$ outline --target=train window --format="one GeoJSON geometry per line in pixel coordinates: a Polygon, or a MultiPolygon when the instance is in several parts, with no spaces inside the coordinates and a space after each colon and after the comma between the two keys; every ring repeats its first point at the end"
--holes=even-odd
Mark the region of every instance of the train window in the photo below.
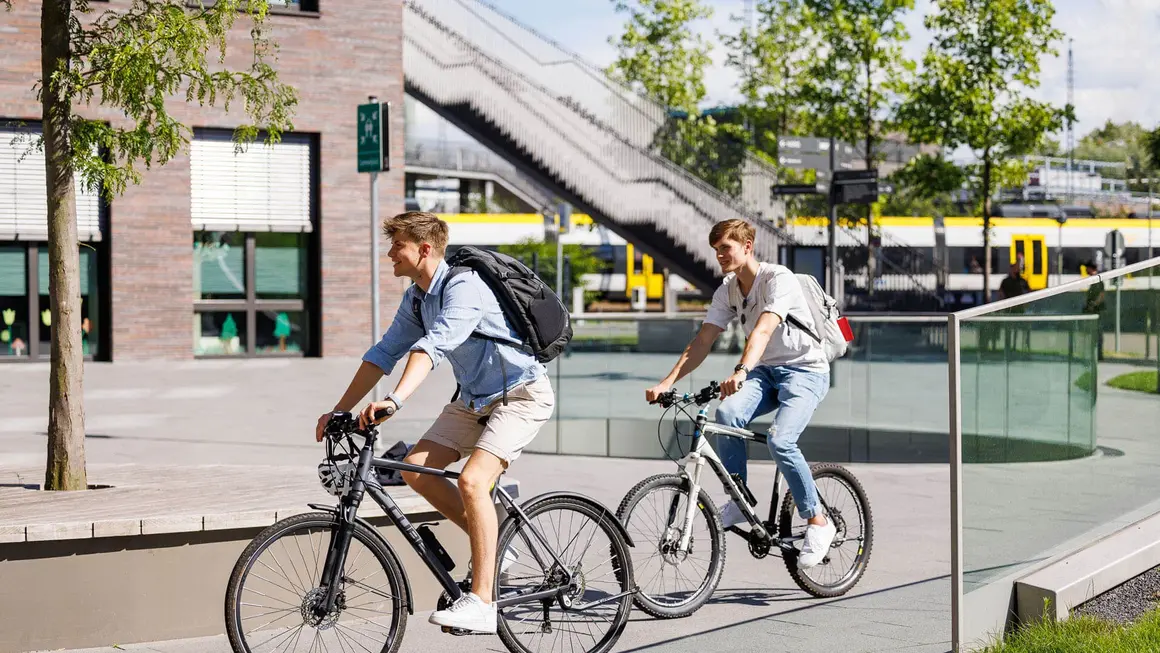
{"type": "MultiPolygon", "coordinates": [[[[1035,275],[1043,275],[1043,264],[1041,248],[1037,246],[1032,246],[1030,255],[1031,263],[1031,272],[1035,275]]],[[[1037,245],[1038,245],[1038,241],[1033,241],[1037,245]]]]}

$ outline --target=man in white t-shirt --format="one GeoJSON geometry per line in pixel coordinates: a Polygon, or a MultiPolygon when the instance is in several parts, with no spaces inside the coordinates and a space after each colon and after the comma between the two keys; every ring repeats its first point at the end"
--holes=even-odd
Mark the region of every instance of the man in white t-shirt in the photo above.
{"type": "MultiPolygon", "coordinates": [[[[806,569],[822,562],[837,532],[833,524],[828,522],[819,503],[811,470],[796,442],[829,389],[829,363],[821,344],[794,321],[818,334],[802,288],[794,273],[784,266],[757,261],[753,247],[755,228],[744,221],[735,219],[715,224],[708,237],[726,279],[714,293],[706,319],[670,373],[657,385],[645,391],[650,402],[700,365],[716,339],[735,317],[739,320],[748,340],[734,373],[721,383],[722,403],[717,407],[716,423],[744,429],[752,419],[777,409],[767,440],[771,454],[786,480],[799,512],[808,522],[804,544],[797,564],[806,569]]],[[[736,438],[718,437],[717,450],[726,469],[746,481],[747,460],[746,442],[736,438]]],[[[746,520],[738,506],[728,499],[720,512],[723,524],[727,527],[746,520]]]]}

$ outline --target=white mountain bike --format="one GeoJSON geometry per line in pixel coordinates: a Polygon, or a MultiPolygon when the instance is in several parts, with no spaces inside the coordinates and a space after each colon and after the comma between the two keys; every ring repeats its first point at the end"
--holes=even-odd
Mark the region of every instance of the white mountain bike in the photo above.
{"type": "Polygon", "coordinates": [[[727,529],[745,540],[752,555],[760,560],[773,551],[780,554],[794,583],[813,596],[829,598],[845,594],[861,579],[870,558],[873,532],[870,504],[860,483],[849,470],[834,464],[810,465],[826,518],[835,524],[837,532],[828,554],[818,566],[803,570],[796,565],[807,522],[796,512],[792,494],[787,491],[777,515],[781,471],[775,474],[768,519],[763,521],[755,510],[757,499],[737,474],[730,475],[705,436],[712,434],[766,443],[766,435],[708,422],[708,404],[719,395],[720,386],[715,381],[695,394],[665,393],[652,402],[668,409],[675,406],[689,418],[683,407],[695,403],[701,407],[694,418],[691,452],[678,461],[678,474],[660,474],[643,480],[625,495],[617,514],[635,542],[633,566],[639,589],[633,600],[638,607],[656,618],[688,617],[706,603],[717,587],[723,572],[726,552],[724,532],[717,507],[705,490],[702,472],[706,464],[713,470],[729,496],[742,508],[749,530],[734,525],[727,529]]]}

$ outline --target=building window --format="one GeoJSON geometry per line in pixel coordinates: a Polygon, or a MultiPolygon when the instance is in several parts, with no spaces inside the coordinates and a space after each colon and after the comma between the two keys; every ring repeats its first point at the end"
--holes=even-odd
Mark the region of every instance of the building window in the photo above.
{"type": "Polygon", "coordinates": [[[319,248],[315,232],[319,178],[316,135],[288,133],[277,144],[251,143],[241,152],[236,151],[230,131],[198,129],[191,147],[191,225],[193,229],[194,265],[193,349],[196,356],[318,355],[319,248]]]}
{"type": "MultiPolygon", "coordinates": [[[[53,332],[50,307],[49,282],[49,257],[46,243],[0,243],[0,360],[42,360],[50,358],[53,332]]],[[[103,298],[98,294],[99,282],[98,254],[88,247],[82,247],[79,252],[79,264],[81,299],[82,352],[86,359],[98,358],[104,355],[102,324],[103,298]]]]}
{"type": "Polygon", "coordinates": [[[194,233],[194,314],[193,327],[195,356],[311,355],[314,343],[311,334],[311,281],[309,277],[310,235],[303,233],[255,233],[202,231],[194,233]]]}

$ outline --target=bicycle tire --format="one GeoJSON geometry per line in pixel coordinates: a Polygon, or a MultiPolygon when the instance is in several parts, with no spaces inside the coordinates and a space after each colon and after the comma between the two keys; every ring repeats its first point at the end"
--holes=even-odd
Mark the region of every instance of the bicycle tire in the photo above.
{"type": "MultiPolygon", "coordinates": [[[[816,582],[802,571],[797,564],[798,553],[796,549],[785,551],[783,557],[787,570],[794,581],[801,589],[818,598],[831,598],[844,595],[857,584],[864,574],[870,558],[873,544],[873,523],[871,506],[864,489],[856,477],[842,466],[830,463],[818,463],[810,466],[815,481],[829,477],[835,478],[850,490],[856,501],[864,529],[863,541],[850,568],[838,583],[828,585],[816,582]]],[[[792,534],[792,520],[796,506],[791,493],[787,492],[782,502],[779,514],[779,536],[783,538],[788,537],[792,534]]]]}
{"type": "MultiPolygon", "coordinates": [[[[239,624],[241,617],[241,592],[257,559],[276,542],[299,532],[330,529],[332,538],[338,523],[336,515],[326,512],[311,512],[292,516],[279,521],[263,530],[244,549],[234,567],[227,588],[225,603],[225,617],[228,639],[234,653],[252,653],[239,624]]],[[[362,523],[355,522],[352,538],[370,550],[382,566],[389,583],[392,595],[391,627],[380,653],[396,653],[403,639],[408,613],[405,575],[395,553],[388,547],[384,546],[379,536],[362,523]]],[[[318,582],[318,578],[309,582],[318,582]]],[[[324,544],[329,546],[329,539],[324,544]]]]}
{"type": "MultiPolygon", "coordinates": [[[[611,562],[620,593],[630,592],[634,584],[629,545],[621,533],[618,525],[613,523],[614,515],[597,504],[569,496],[555,496],[542,499],[533,499],[526,505],[521,507],[530,521],[551,511],[569,511],[583,515],[594,521],[598,530],[608,536],[611,558],[611,562]]],[[[614,602],[617,606],[615,618],[610,621],[611,627],[602,639],[583,653],[606,653],[617,643],[631,614],[631,594],[626,594],[614,602]]],[[[505,613],[517,606],[510,606],[499,611],[497,629],[500,639],[512,653],[530,653],[534,650],[523,645],[513,631],[505,613]]],[[[527,523],[516,516],[509,516],[499,528],[497,551],[505,551],[527,523]]],[[[495,586],[498,592],[502,584],[501,573],[497,567],[495,586]]]]}
{"type": "MultiPolygon", "coordinates": [[[[675,605],[666,605],[641,589],[634,598],[634,604],[644,612],[654,617],[668,619],[687,617],[701,608],[714,593],[722,578],[726,556],[726,543],[717,508],[705,490],[700,487],[698,495],[698,505],[708,524],[710,543],[710,562],[704,583],[688,598],[675,605]]],[[[617,512],[617,516],[628,529],[633,511],[645,497],[656,490],[673,489],[687,498],[690,491],[690,480],[684,476],[672,474],[661,474],[644,479],[625,495],[617,512]]],[[[652,541],[639,541],[634,537],[639,551],[655,553],[660,542],[652,541]]]]}

